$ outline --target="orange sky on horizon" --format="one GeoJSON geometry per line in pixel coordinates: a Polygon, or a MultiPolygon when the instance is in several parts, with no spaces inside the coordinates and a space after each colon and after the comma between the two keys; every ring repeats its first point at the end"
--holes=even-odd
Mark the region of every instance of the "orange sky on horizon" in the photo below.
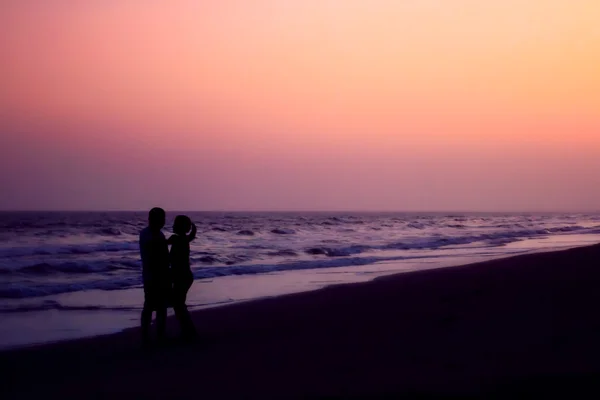
{"type": "Polygon", "coordinates": [[[91,208],[143,208],[157,201],[176,208],[297,209],[513,209],[593,209],[600,195],[600,35],[600,3],[593,0],[405,0],[360,0],[86,1],[7,1],[0,3],[0,127],[3,131],[2,181],[14,194],[0,197],[0,208],[28,207],[45,208],[43,201],[30,199],[60,187],[80,196],[78,201],[55,193],[46,207],[91,208]],[[159,175],[171,195],[151,192],[152,182],[142,174],[158,161],[165,164],[159,175]],[[172,197],[178,186],[192,186],[195,200],[172,197]],[[20,170],[29,181],[40,182],[39,189],[27,188],[10,173],[20,170]],[[60,161],[66,157],[75,157],[69,164],[75,171],[67,183],[60,161]],[[103,190],[86,188],[87,175],[103,182],[103,190]],[[114,170],[100,167],[107,159],[114,160],[114,170]],[[389,184],[402,181],[402,189],[391,190],[389,184]],[[355,186],[357,176],[370,196],[355,186]]]}

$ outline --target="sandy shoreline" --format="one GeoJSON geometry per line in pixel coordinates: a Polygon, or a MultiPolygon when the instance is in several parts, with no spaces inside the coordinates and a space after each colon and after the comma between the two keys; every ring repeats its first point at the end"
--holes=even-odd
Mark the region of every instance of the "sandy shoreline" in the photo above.
{"type": "Polygon", "coordinates": [[[194,312],[193,316],[203,336],[203,343],[192,347],[176,345],[147,354],[139,352],[137,328],[117,334],[10,351],[0,352],[0,370],[5,382],[0,390],[3,397],[63,396],[104,397],[175,397],[214,398],[233,397],[412,394],[484,394],[528,390],[570,394],[595,389],[596,376],[600,376],[600,315],[595,310],[600,301],[600,245],[564,251],[525,255],[461,267],[406,273],[376,279],[372,282],[329,287],[325,289],[194,312]]]}

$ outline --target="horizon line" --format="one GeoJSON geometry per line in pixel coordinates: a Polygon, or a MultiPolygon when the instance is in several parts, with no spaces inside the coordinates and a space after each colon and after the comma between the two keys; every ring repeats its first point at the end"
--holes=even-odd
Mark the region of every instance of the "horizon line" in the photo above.
{"type": "MultiPolygon", "coordinates": [[[[164,209],[168,213],[173,213],[178,212],[183,213],[187,212],[192,213],[409,213],[413,214],[418,213],[507,213],[546,213],[550,214],[565,213],[600,213],[600,210],[503,210],[384,210],[375,210],[371,209],[367,210],[329,210],[325,209],[321,210],[272,210],[264,209],[260,210],[226,209],[222,210],[216,209],[199,210],[171,209],[173,210],[164,209]]],[[[133,213],[148,212],[150,209],[0,209],[0,213],[91,213],[114,212],[133,213]]]]}

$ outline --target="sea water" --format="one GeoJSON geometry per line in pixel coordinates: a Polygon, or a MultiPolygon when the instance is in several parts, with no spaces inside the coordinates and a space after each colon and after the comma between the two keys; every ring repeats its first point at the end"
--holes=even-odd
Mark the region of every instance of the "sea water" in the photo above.
{"type": "MultiPolygon", "coordinates": [[[[195,282],[187,299],[191,310],[282,294],[312,290],[332,284],[365,281],[385,274],[443,267],[536,251],[566,248],[600,242],[600,214],[396,213],[247,213],[181,212],[191,217],[198,227],[198,236],[191,246],[191,259],[195,282]]],[[[113,332],[138,324],[143,299],[138,241],[138,232],[146,226],[147,212],[29,212],[25,213],[0,213],[0,348],[113,332]]],[[[172,221],[179,212],[169,212],[164,232],[168,237],[172,221]]]]}

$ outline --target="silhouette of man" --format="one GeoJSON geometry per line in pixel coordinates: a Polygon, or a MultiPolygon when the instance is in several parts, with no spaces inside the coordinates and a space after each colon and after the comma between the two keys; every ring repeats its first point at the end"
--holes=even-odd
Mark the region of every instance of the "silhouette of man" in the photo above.
{"type": "Polygon", "coordinates": [[[142,273],[145,299],[141,317],[142,341],[144,346],[148,345],[150,337],[150,328],[153,310],[156,312],[157,337],[159,341],[164,341],[166,334],[166,326],[167,304],[170,290],[169,263],[169,254],[167,241],[161,230],[165,226],[166,212],[161,208],[153,208],[149,213],[148,226],[140,232],[139,243],[142,262],[142,273]]]}

